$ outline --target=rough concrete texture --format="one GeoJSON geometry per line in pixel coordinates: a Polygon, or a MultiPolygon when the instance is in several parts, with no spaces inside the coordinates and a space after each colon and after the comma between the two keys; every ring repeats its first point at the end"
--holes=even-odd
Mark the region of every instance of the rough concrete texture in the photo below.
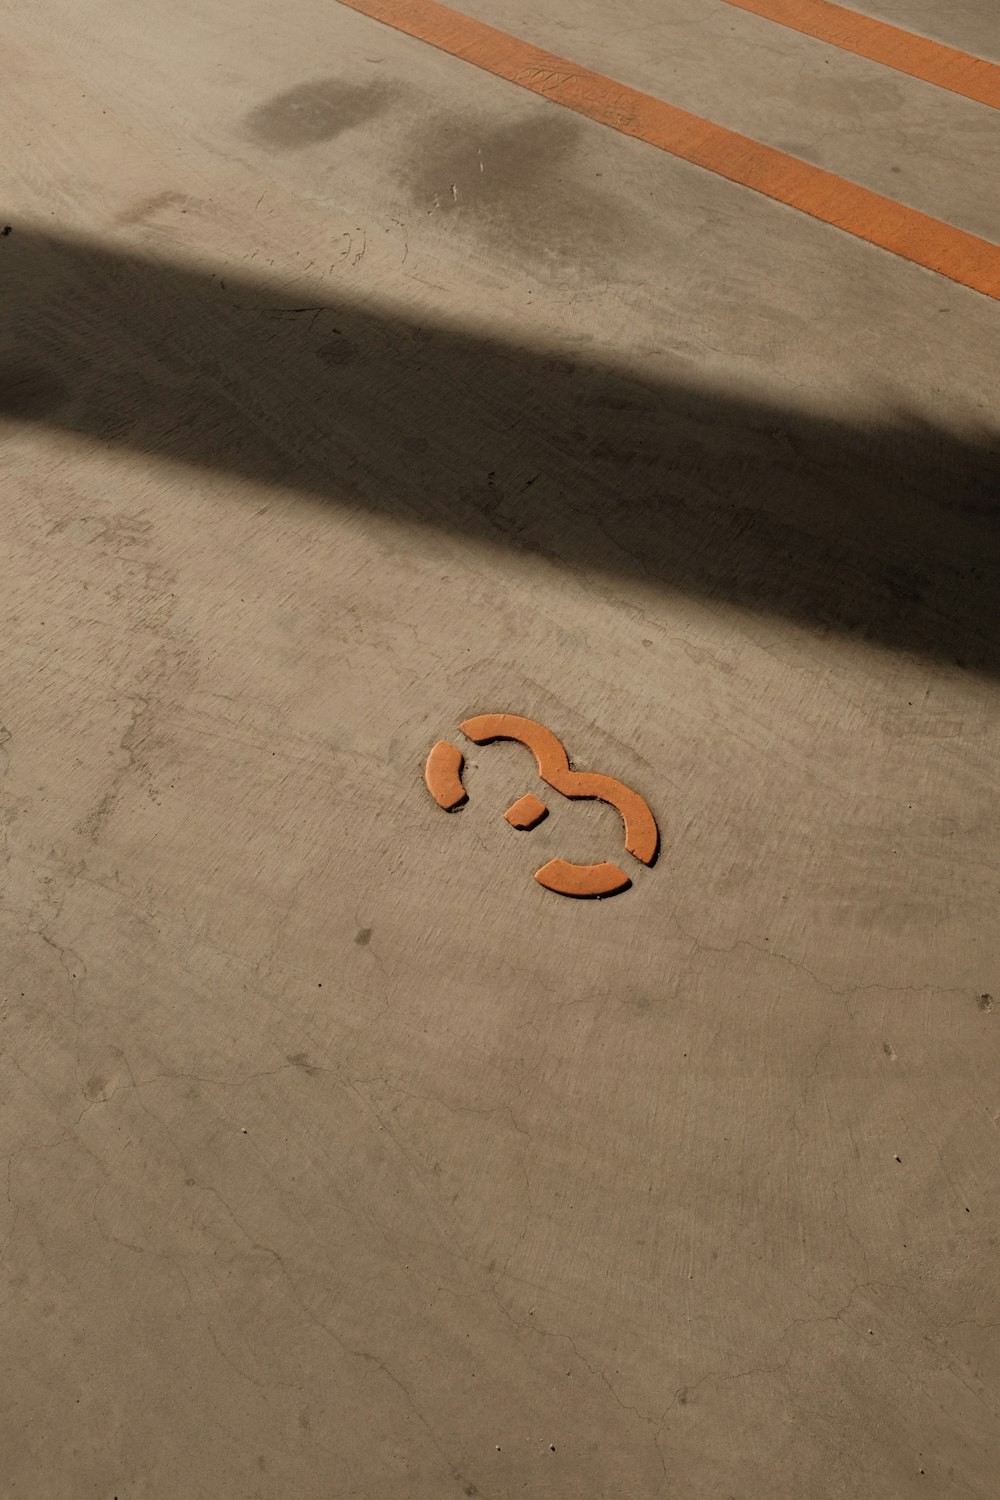
{"type": "MultiPolygon", "coordinates": [[[[1000,646],[996,391],[1000,307],[981,296],[529,95],[324,0],[6,1],[1,114],[8,234],[0,240],[0,433],[3,443],[2,888],[2,1494],[34,1500],[440,1500],[451,1495],[546,1500],[995,1497],[1000,1470],[998,689],[1000,646]],[[468,806],[445,815],[422,783],[427,751],[473,713],[534,717],[560,735],[577,767],[618,777],[650,802],[664,845],[652,870],[627,856],[615,810],[552,793],[519,745],[466,746],[468,806]],[[540,889],[531,874],[550,858],[628,863],[633,888],[607,901],[573,901],[540,889]],[[550,809],[535,831],[514,832],[502,813],[529,792],[550,809]]],[[[584,0],[468,0],[471,14],[996,239],[1000,117],[711,0],[636,0],[625,16],[584,0]]],[[[878,14],[982,53],[997,36],[991,0],[891,0],[878,14]]]]}

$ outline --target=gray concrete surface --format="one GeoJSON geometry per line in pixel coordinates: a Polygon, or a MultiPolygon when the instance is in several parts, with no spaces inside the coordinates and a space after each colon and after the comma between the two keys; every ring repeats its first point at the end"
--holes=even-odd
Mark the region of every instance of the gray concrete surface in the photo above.
{"type": "MultiPolygon", "coordinates": [[[[998,814],[997,306],[987,299],[544,102],[328,2],[5,3],[5,236],[0,242],[0,434],[3,442],[2,943],[2,1494],[34,1500],[310,1500],[314,1497],[741,1500],[995,1496],[1000,1461],[998,814]],[[423,789],[423,757],[469,713],[500,708],[538,718],[562,735],[577,764],[634,784],[659,818],[664,852],[622,897],[578,904],[539,890],[530,875],[545,858],[623,859],[618,817],[601,805],[561,803],[534,833],[514,834],[500,814],[539,780],[518,746],[469,747],[469,807],[446,818],[423,789]]],[[[469,13],[997,239],[998,117],[708,0],[629,7],[476,0],[469,13]]],[[[884,17],[986,52],[996,21],[986,0],[954,7],[954,29],[918,0],[894,0],[884,17]]]]}

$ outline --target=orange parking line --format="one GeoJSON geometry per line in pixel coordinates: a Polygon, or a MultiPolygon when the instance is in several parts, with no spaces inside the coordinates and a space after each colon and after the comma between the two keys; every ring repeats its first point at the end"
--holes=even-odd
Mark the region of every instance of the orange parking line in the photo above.
{"type": "Polygon", "coordinates": [[[988,106],[1000,110],[1000,66],[833,3],[828,0],[724,0],[731,5],[988,106]]]}
{"type": "Polygon", "coordinates": [[[338,0],[354,10],[580,114],[759,193],[992,298],[1000,300],[1000,246],[917,211],[824,170],[573,63],[462,14],[435,0],[338,0]]]}

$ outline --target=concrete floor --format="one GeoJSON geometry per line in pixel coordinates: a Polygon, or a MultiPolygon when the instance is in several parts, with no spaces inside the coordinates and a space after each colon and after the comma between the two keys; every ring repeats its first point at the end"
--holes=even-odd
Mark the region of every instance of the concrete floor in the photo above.
{"type": "MultiPolygon", "coordinates": [[[[4,0],[5,236],[0,242],[0,433],[3,441],[2,944],[2,1495],[37,1500],[411,1500],[996,1497],[1000,1470],[1000,1042],[998,748],[1000,654],[996,302],[504,83],[326,0],[4,0]],[[468,745],[468,808],[446,818],[423,788],[424,757],[471,712],[530,715],[557,732],[580,767],[620,777],[649,800],[664,846],[653,870],[627,857],[614,809],[550,796],[547,822],[515,834],[500,814],[522,792],[545,793],[526,750],[468,745]],[[543,892],[532,871],[555,856],[631,862],[632,890],[600,903],[543,892]]],[[[461,0],[468,14],[999,241],[1000,115],[713,0],[633,0],[624,14],[594,0],[461,0]]],[[[993,0],[868,0],[868,12],[1000,59],[993,0]]]]}

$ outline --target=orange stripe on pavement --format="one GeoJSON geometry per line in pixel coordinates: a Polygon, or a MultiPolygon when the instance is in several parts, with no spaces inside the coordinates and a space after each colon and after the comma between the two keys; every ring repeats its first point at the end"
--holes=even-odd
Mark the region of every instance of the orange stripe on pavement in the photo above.
{"type": "Polygon", "coordinates": [[[730,5],[772,21],[980,103],[1000,110],[1000,66],[825,0],[725,0],[730,5]]]}
{"type": "Polygon", "coordinates": [[[573,63],[458,12],[436,0],[338,0],[350,8],[591,119],[748,188],[1000,301],[1000,246],[917,211],[810,164],[573,63]]]}

